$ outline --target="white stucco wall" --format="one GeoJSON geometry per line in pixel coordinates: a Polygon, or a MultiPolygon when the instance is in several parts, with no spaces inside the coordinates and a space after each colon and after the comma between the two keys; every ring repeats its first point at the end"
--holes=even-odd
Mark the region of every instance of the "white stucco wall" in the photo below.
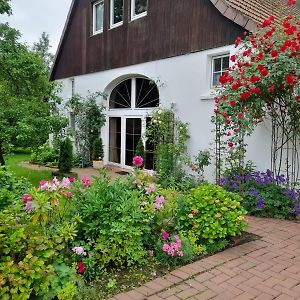
{"type": "MultiPolygon", "coordinates": [[[[214,135],[212,131],[214,127],[210,120],[213,113],[214,103],[210,85],[211,79],[211,63],[212,57],[228,53],[233,54],[234,50],[233,45],[209,50],[141,64],[74,77],[75,83],[75,92],[85,96],[87,92],[104,91],[109,94],[111,90],[124,76],[132,74],[139,74],[150,78],[157,82],[162,106],[168,106],[172,103],[176,103],[176,115],[183,121],[189,123],[190,132],[191,138],[188,145],[190,154],[193,156],[200,150],[209,149],[214,147],[214,135]]],[[[263,123],[248,141],[249,149],[247,158],[253,160],[258,169],[264,170],[270,166],[269,150],[270,144],[269,131],[263,123]]],[[[72,94],[71,78],[61,80],[64,87],[61,95],[66,99],[70,98],[72,94]]],[[[108,130],[107,126],[103,128],[102,136],[104,145],[108,145],[108,130]]],[[[206,172],[206,177],[212,180],[215,167],[211,166],[206,172]]],[[[107,162],[108,153],[106,148],[105,153],[105,162],[107,162]]]]}

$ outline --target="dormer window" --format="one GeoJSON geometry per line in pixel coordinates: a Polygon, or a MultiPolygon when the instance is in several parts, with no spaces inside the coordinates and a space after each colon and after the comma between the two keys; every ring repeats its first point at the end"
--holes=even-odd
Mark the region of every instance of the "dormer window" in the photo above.
{"type": "Polygon", "coordinates": [[[131,20],[133,20],[147,15],[147,12],[148,0],[131,0],[131,20]]]}
{"type": "Polygon", "coordinates": [[[124,1],[122,0],[111,0],[110,3],[110,20],[111,28],[116,27],[123,24],[123,13],[124,1]]]}
{"type": "Polygon", "coordinates": [[[97,1],[93,3],[93,34],[97,34],[103,32],[103,24],[104,6],[104,0],[100,0],[102,1],[97,1]]]}

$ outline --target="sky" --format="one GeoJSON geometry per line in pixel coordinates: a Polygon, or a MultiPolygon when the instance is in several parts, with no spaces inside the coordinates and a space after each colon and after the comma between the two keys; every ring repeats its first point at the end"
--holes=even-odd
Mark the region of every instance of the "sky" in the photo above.
{"type": "Polygon", "coordinates": [[[21,40],[28,43],[29,45],[33,45],[33,43],[38,41],[42,33],[45,32],[49,34],[51,47],[50,51],[55,55],[64,26],[72,0],[11,0],[13,15],[8,17],[7,15],[0,15],[0,22],[8,22],[10,26],[17,29],[21,32],[22,36],[21,40]]]}

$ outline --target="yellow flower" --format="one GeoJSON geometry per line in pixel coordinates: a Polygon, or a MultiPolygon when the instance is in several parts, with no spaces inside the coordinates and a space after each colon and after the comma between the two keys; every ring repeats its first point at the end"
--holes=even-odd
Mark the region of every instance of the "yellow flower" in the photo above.
{"type": "Polygon", "coordinates": [[[216,199],[215,202],[215,204],[217,204],[221,201],[217,199],[216,199]]]}
{"type": "Polygon", "coordinates": [[[237,217],[237,221],[238,220],[242,221],[246,219],[245,218],[244,216],[241,216],[237,217]]]}
{"type": "Polygon", "coordinates": [[[215,218],[221,218],[222,216],[222,214],[218,213],[215,215],[215,218]]]}
{"type": "Polygon", "coordinates": [[[237,207],[238,206],[234,205],[230,207],[233,209],[234,211],[237,207]]]}
{"type": "Polygon", "coordinates": [[[187,216],[191,219],[193,218],[193,214],[192,213],[187,216]]]}

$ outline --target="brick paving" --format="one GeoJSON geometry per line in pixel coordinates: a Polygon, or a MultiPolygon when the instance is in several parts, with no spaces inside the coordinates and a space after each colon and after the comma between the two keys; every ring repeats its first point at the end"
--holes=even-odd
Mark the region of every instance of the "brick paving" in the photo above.
{"type": "Polygon", "coordinates": [[[235,247],[180,268],[161,278],[156,279],[132,291],[114,296],[111,300],[177,300],[181,299],[198,300],[210,299],[219,300],[246,300],[254,299],[263,300],[276,299],[281,300],[300,299],[300,224],[296,222],[248,217],[249,227],[246,231],[259,235],[261,239],[235,247]]]}

